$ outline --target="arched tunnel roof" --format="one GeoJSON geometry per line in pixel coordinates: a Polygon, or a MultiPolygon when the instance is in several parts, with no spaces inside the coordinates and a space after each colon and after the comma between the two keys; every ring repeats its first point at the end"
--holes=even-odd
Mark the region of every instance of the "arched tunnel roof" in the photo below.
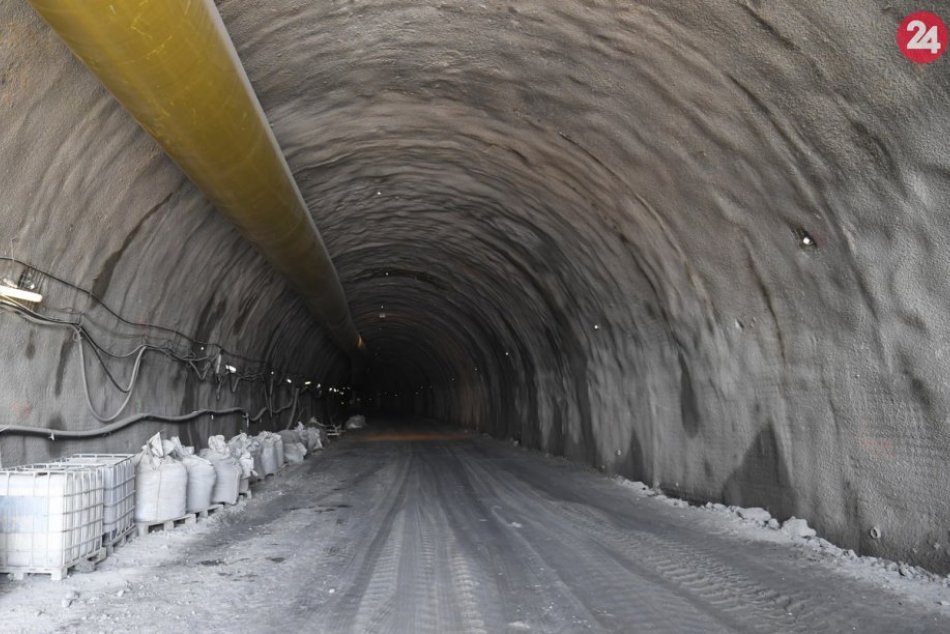
{"type": "MultiPolygon", "coordinates": [[[[689,498],[767,507],[776,515],[806,517],[831,539],[863,550],[948,568],[946,551],[933,549],[950,521],[947,415],[948,203],[950,199],[950,61],[914,67],[897,52],[893,36],[907,3],[714,0],[706,2],[312,2],[225,0],[216,3],[334,262],[369,354],[364,403],[439,418],[654,483],[689,498]]],[[[347,382],[348,364],[285,284],[236,233],[24,3],[1,6],[0,79],[0,234],[14,238],[10,254],[89,289],[131,319],[168,326],[298,375],[340,386],[347,382]]],[[[7,387],[2,401],[16,420],[42,425],[79,425],[84,413],[67,335],[23,330],[4,334],[27,366],[27,383],[43,382],[44,406],[7,387]]],[[[138,405],[176,411],[199,407],[209,391],[157,369],[138,405]]]]}

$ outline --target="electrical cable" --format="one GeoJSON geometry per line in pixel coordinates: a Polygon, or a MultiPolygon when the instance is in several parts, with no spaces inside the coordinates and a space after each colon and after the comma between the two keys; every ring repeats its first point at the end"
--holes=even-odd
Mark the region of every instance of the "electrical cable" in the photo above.
{"type": "MultiPolygon", "coordinates": [[[[185,422],[203,415],[220,416],[241,412],[249,422],[259,422],[268,412],[272,418],[291,408],[295,411],[300,389],[296,389],[290,403],[277,409],[273,408],[273,392],[274,386],[273,371],[270,376],[269,386],[264,387],[266,405],[254,417],[242,408],[231,408],[223,410],[202,409],[180,416],[167,416],[150,413],[143,413],[115,421],[130,401],[145,352],[151,350],[160,352],[171,358],[188,364],[202,381],[206,380],[212,369],[211,356],[186,358],[176,354],[170,348],[143,344],[127,353],[116,353],[108,350],[96,342],[80,323],[41,315],[20,304],[6,300],[0,301],[0,309],[11,310],[21,318],[39,325],[65,327],[71,329],[78,344],[80,365],[87,406],[95,418],[101,422],[110,424],[95,430],[73,431],[23,426],[4,426],[0,431],[33,435],[50,435],[52,439],[57,435],[64,438],[84,438],[101,436],[143,420],[152,420],[162,422],[185,422]],[[118,409],[112,416],[103,416],[92,405],[84,354],[84,341],[88,341],[111,383],[127,395],[118,409]],[[115,379],[99,352],[114,358],[128,358],[135,354],[135,360],[128,386],[124,387],[115,379]],[[209,364],[201,371],[195,361],[205,361],[209,364]]],[[[241,380],[261,380],[265,375],[264,371],[243,375],[231,373],[232,392],[235,392],[241,380]]]]}
{"type": "MultiPolygon", "coordinates": [[[[52,325],[70,328],[78,345],[84,390],[88,408],[98,421],[109,424],[97,429],[75,431],[13,425],[1,427],[0,432],[30,435],[80,439],[105,436],[133,424],[147,420],[159,422],[183,423],[205,415],[218,416],[242,414],[248,423],[258,422],[267,414],[274,418],[290,408],[292,425],[300,394],[308,389],[295,388],[291,402],[277,409],[273,408],[274,370],[270,370],[270,382],[264,386],[265,406],[254,417],[240,407],[219,410],[203,409],[177,416],[142,413],[116,420],[129,403],[140,372],[144,354],[150,350],[162,353],[169,358],[188,365],[200,380],[205,382],[223,355],[265,368],[269,364],[227,350],[222,345],[195,339],[174,328],[132,321],[122,316],[92,292],[14,257],[0,256],[0,260],[18,264],[51,280],[83,294],[120,322],[134,327],[171,334],[189,344],[192,349],[196,346],[209,347],[219,352],[197,357],[190,349],[188,354],[177,353],[169,341],[161,345],[144,343],[125,353],[117,353],[99,344],[83,324],[84,313],[65,308],[55,309],[62,313],[79,317],[74,320],[39,314],[21,303],[4,298],[0,303],[0,308],[13,311],[22,318],[39,325],[52,325]],[[127,396],[113,415],[105,416],[96,411],[92,403],[84,354],[84,342],[88,342],[96,358],[112,386],[127,396]],[[110,369],[102,355],[115,359],[135,358],[128,386],[123,386],[110,369]],[[206,364],[203,369],[198,366],[202,363],[206,364]]],[[[228,382],[231,392],[236,393],[242,379],[251,382],[261,381],[268,376],[266,369],[241,372],[228,369],[228,382]]],[[[214,373],[215,379],[220,387],[220,378],[214,373]]]]}
{"type": "MultiPolygon", "coordinates": [[[[177,416],[171,416],[148,413],[137,414],[114,422],[104,427],[91,430],[66,430],[26,426],[12,425],[0,427],[0,434],[9,433],[24,435],[49,436],[51,440],[55,441],[57,436],[62,439],[85,439],[106,436],[138,422],[148,421],[174,423],[182,423],[190,421],[201,416],[209,415],[213,417],[240,414],[250,423],[259,422],[268,411],[267,407],[263,408],[256,416],[250,416],[245,409],[238,407],[219,410],[203,409],[177,416]]],[[[269,412],[272,416],[280,414],[295,405],[298,391],[296,389],[292,402],[276,410],[269,412]]]]}
{"type": "Polygon", "coordinates": [[[95,408],[92,402],[89,386],[85,361],[83,339],[77,332],[75,339],[78,344],[81,372],[86,402],[91,414],[99,421],[103,423],[108,423],[114,421],[128,405],[133,395],[133,388],[139,373],[143,357],[148,348],[143,346],[137,356],[134,363],[128,387],[125,398],[115,413],[110,416],[101,415],[95,408]]]}
{"type": "MultiPolygon", "coordinates": [[[[198,341],[175,329],[153,324],[140,323],[127,319],[107,305],[102,299],[86,289],[16,258],[5,256],[0,256],[0,261],[7,261],[18,264],[47,278],[74,290],[86,296],[119,321],[125,324],[149,330],[158,330],[172,334],[193,344],[223,348],[217,344],[198,341]]],[[[69,308],[57,308],[58,311],[68,314],[76,314],[83,315],[69,308]]]]}
{"type": "MultiPolygon", "coordinates": [[[[197,340],[176,329],[155,324],[142,323],[127,319],[113,309],[94,293],[76,284],[14,257],[0,255],[0,260],[17,264],[37,273],[53,281],[70,288],[86,296],[116,319],[128,325],[149,330],[156,330],[172,334],[194,345],[216,348],[222,353],[240,360],[261,366],[268,365],[259,359],[254,359],[230,351],[219,344],[197,340]]],[[[63,312],[69,312],[62,308],[63,312]]]]}
{"type": "Polygon", "coordinates": [[[137,414],[114,422],[104,427],[91,430],[66,430],[14,425],[0,427],[0,434],[9,433],[24,435],[49,436],[52,441],[58,437],[62,439],[82,439],[106,436],[133,424],[147,420],[158,422],[177,423],[184,423],[204,415],[222,416],[241,414],[248,420],[247,412],[242,408],[230,408],[222,410],[212,410],[206,409],[198,410],[179,416],[169,416],[146,413],[137,414]]]}

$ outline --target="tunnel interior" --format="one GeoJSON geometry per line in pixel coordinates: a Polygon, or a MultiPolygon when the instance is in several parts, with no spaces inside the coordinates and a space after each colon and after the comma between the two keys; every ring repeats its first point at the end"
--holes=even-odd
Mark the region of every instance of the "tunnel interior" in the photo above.
{"type": "Polygon", "coordinates": [[[194,443],[212,433],[283,427],[299,418],[339,419],[357,407],[368,414],[449,423],[636,479],[690,500],[765,507],[777,517],[805,517],[835,544],[950,571],[948,342],[950,154],[950,77],[946,61],[914,68],[892,46],[894,30],[912,3],[715,0],[704,2],[461,2],[221,0],[215,3],[336,267],[366,351],[360,376],[288,285],[216,210],[25,2],[0,4],[0,108],[6,116],[0,135],[0,277],[36,286],[45,299],[28,313],[5,307],[0,316],[2,423],[54,430],[97,430],[96,412],[173,416],[239,407],[262,416],[202,415],[180,424],[149,418],[102,438],[51,441],[47,435],[0,435],[3,466],[89,449],[136,450],[150,433],[170,428],[194,443]]]}

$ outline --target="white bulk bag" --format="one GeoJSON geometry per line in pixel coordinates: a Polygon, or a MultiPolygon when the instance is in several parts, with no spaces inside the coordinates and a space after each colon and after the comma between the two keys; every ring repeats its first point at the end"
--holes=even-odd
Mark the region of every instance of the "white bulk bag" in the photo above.
{"type": "Polygon", "coordinates": [[[195,513],[206,511],[211,505],[212,495],[216,481],[216,471],[210,461],[193,455],[187,455],[182,458],[182,463],[185,467],[188,475],[187,494],[187,513],[195,513]]]}
{"type": "Polygon", "coordinates": [[[293,443],[286,444],[284,450],[287,462],[293,464],[298,464],[304,461],[306,454],[306,448],[302,443],[296,442],[291,442],[293,443]]]}
{"type": "Polygon", "coordinates": [[[267,464],[265,464],[265,451],[262,441],[257,437],[249,437],[247,445],[247,449],[253,460],[253,469],[254,477],[258,478],[262,478],[268,475],[267,467],[271,466],[272,471],[269,473],[276,473],[276,465],[268,464],[277,461],[271,450],[268,450],[267,464]]]}
{"type": "Polygon", "coordinates": [[[350,417],[347,421],[345,425],[345,429],[350,430],[356,430],[364,428],[366,425],[365,417],[361,415],[355,415],[350,417]]]}
{"type": "Polygon", "coordinates": [[[186,516],[188,475],[186,468],[178,461],[165,453],[159,433],[151,438],[137,457],[135,484],[136,488],[135,505],[135,518],[136,522],[151,523],[162,522],[177,519],[186,516]]]}
{"type": "Polygon", "coordinates": [[[273,449],[275,453],[275,460],[278,469],[285,463],[283,441],[280,435],[269,431],[263,431],[257,436],[264,442],[265,440],[273,445],[273,449]]]}
{"type": "Polygon", "coordinates": [[[246,434],[242,433],[228,441],[228,447],[232,455],[239,463],[242,469],[242,475],[243,479],[249,479],[254,473],[254,460],[248,449],[248,438],[246,434]]]}
{"type": "Polygon", "coordinates": [[[166,454],[170,453],[180,459],[188,455],[194,455],[195,453],[194,447],[188,446],[189,447],[183,446],[178,436],[173,436],[170,441],[163,441],[166,448],[166,454]],[[170,442],[171,450],[168,449],[170,442]]]}
{"type": "MultiPolygon", "coordinates": [[[[201,457],[210,461],[215,470],[216,478],[211,501],[217,503],[236,504],[239,493],[241,481],[244,476],[242,466],[239,461],[232,456],[228,445],[225,441],[224,436],[219,435],[210,437],[208,441],[209,449],[201,451],[201,457]]],[[[253,464],[253,460],[248,468],[249,471],[253,464]]]]}
{"type": "Polygon", "coordinates": [[[279,468],[277,444],[273,436],[267,432],[263,432],[254,439],[259,442],[261,449],[260,457],[261,467],[260,473],[264,476],[269,475],[276,474],[279,468]]]}
{"type": "Polygon", "coordinates": [[[297,443],[303,444],[305,454],[308,451],[305,440],[296,430],[283,430],[278,432],[283,442],[284,448],[285,458],[288,462],[292,462],[287,455],[288,447],[290,444],[297,443]]]}
{"type": "Polygon", "coordinates": [[[233,458],[240,459],[243,453],[247,451],[248,436],[244,433],[240,433],[233,437],[227,442],[228,448],[233,458]]]}
{"type": "MultiPolygon", "coordinates": [[[[302,423],[298,423],[296,430],[301,441],[306,447],[309,454],[324,447],[324,433],[321,428],[312,426],[310,427],[304,427],[302,423]]],[[[311,423],[318,423],[315,418],[311,418],[311,423]]]]}
{"type": "Polygon", "coordinates": [[[308,430],[311,441],[311,451],[321,450],[327,446],[328,440],[325,430],[321,428],[309,428],[308,430]]]}
{"type": "Polygon", "coordinates": [[[216,503],[236,504],[240,490],[243,477],[242,469],[239,463],[231,457],[220,460],[210,460],[213,466],[216,474],[216,480],[212,495],[212,503],[216,503]]]}
{"type": "Polygon", "coordinates": [[[309,430],[299,421],[294,431],[296,432],[299,440],[306,448],[308,453],[312,452],[314,449],[311,436],[309,430]]]}

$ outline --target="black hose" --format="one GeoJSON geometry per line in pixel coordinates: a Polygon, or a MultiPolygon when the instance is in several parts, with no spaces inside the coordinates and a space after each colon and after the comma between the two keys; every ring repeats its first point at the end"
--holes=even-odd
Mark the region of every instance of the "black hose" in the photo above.
{"type": "Polygon", "coordinates": [[[66,430],[14,425],[0,427],[0,434],[32,435],[37,436],[48,436],[50,440],[54,441],[58,439],[85,439],[101,437],[108,435],[131,425],[148,420],[156,422],[179,423],[187,422],[204,415],[223,416],[241,414],[247,418],[247,412],[242,408],[231,408],[222,410],[210,410],[206,409],[198,410],[179,416],[166,416],[148,413],[137,414],[93,430],[66,430]]]}

